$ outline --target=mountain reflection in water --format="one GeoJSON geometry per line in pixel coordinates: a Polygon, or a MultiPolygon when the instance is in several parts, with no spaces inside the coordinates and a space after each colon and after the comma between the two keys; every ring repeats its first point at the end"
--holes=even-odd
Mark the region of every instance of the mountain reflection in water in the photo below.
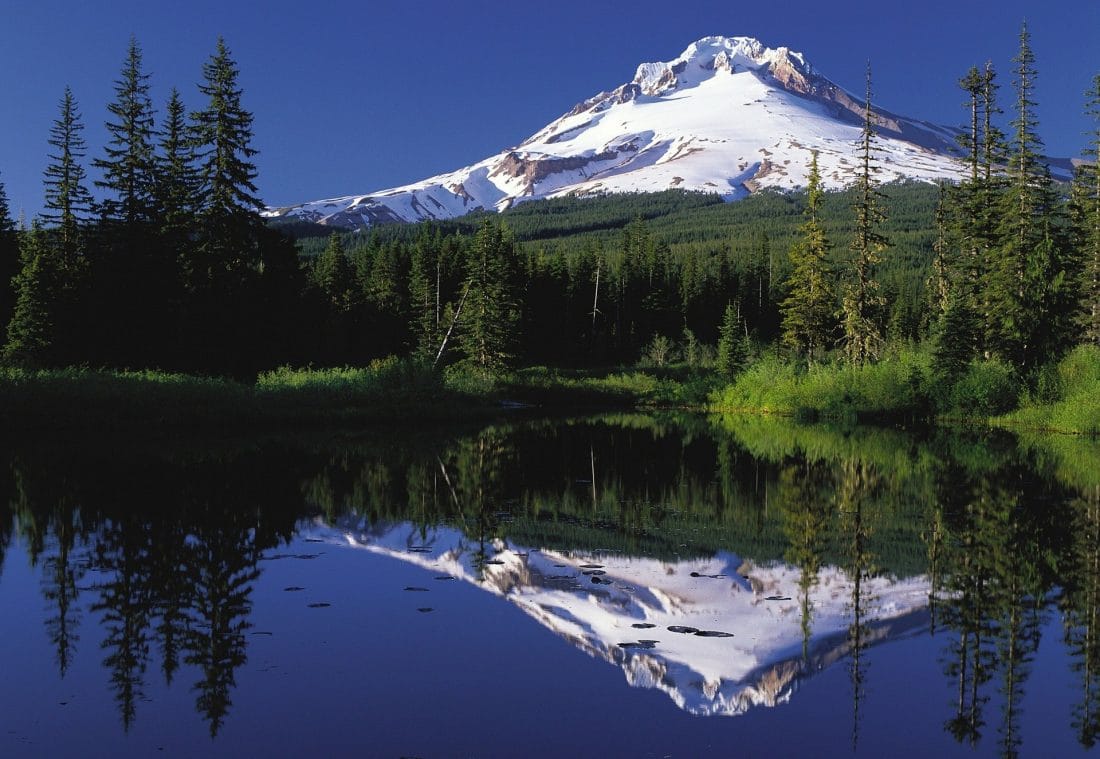
{"type": "MultiPolygon", "coordinates": [[[[875,751],[886,733],[883,702],[911,685],[886,679],[891,650],[923,651],[912,685],[930,694],[911,720],[923,750],[1020,754],[1024,746],[1060,756],[1094,746],[1100,729],[1100,445],[1085,440],[995,437],[939,432],[920,437],[875,428],[837,429],[755,418],[629,416],[526,422],[451,433],[164,448],[104,442],[0,448],[0,721],[0,755],[20,755],[22,738],[46,746],[65,732],[49,730],[50,718],[110,708],[115,719],[81,722],[106,751],[147,728],[185,722],[231,752],[226,736],[250,731],[241,714],[309,698],[338,721],[355,699],[333,684],[290,675],[291,664],[317,654],[317,628],[339,656],[357,662],[366,649],[417,645],[385,636],[386,625],[346,627],[349,609],[386,621],[413,603],[419,664],[444,676],[458,664],[432,658],[432,648],[449,634],[476,644],[478,620],[464,615],[497,597],[592,657],[619,666],[630,685],[662,692],[680,708],[651,714],[634,747],[646,751],[672,715],[743,714],[737,721],[695,720],[695,724],[737,723],[738,737],[797,747],[760,726],[806,703],[844,705],[847,734],[820,752],[875,751]],[[412,586],[435,583],[429,595],[385,589],[382,578],[396,572],[412,586]],[[458,618],[432,610],[447,599],[458,618]]],[[[514,619],[495,618],[502,638],[521,634],[514,619]]],[[[458,750],[444,740],[419,753],[446,754],[458,750]]],[[[535,643],[528,653],[533,667],[550,654],[535,643]]],[[[414,700],[393,706],[398,715],[416,708],[414,700]]],[[[607,667],[591,667],[581,686],[607,667]]]]}
{"type": "MultiPolygon", "coordinates": [[[[699,715],[737,715],[754,706],[774,706],[789,699],[799,680],[838,660],[850,650],[849,628],[855,583],[840,569],[824,566],[811,585],[802,583],[799,570],[781,562],[759,565],[724,552],[707,559],[672,561],[626,556],[618,552],[581,552],[532,549],[493,541],[488,562],[465,534],[450,528],[425,532],[413,525],[360,525],[334,528],[317,527],[307,533],[415,564],[433,573],[469,582],[510,601],[548,628],[592,656],[621,666],[630,685],[664,690],[681,709],[699,715]]],[[[877,643],[927,625],[930,586],[926,577],[898,580],[879,576],[863,584],[869,629],[864,644],[877,643]]]]}

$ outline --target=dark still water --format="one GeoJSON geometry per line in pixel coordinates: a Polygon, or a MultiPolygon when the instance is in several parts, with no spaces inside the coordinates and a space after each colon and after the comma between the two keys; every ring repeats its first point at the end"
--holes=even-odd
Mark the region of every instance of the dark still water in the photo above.
{"type": "Polygon", "coordinates": [[[0,453],[0,756],[239,755],[354,755],[388,757],[653,756],[1072,756],[1088,753],[1100,732],[1100,453],[1095,443],[1062,438],[1027,440],[936,432],[917,437],[879,429],[838,430],[756,418],[649,417],[633,415],[328,439],[156,445],[103,440],[7,445],[0,453]]]}

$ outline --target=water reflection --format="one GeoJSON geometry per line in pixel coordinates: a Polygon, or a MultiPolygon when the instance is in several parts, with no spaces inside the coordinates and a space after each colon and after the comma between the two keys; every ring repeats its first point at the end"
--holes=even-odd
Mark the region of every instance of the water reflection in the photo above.
{"type": "Polygon", "coordinates": [[[959,741],[1014,756],[1022,752],[1025,708],[1043,632],[1061,621],[1061,649],[1076,703],[1058,722],[1085,748],[1095,745],[1100,725],[1100,479],[1097,445],[1084,441],[1022,441],[941,433],[921,438],[881,429],[838,430],[756,418],[682,419],[625,416],[561,422],[529,422],[443,436],[251,444],[216,450],[116,450],[105,444],[8,452],[0,472],[0,565],[16,539],[37,568],[44,611],[40,621],[61,677],[70,676],[75,656],[96,649],[124,731],[132,728],[151,693],[182,679],[213,737],[229,717],[248,658],[254,590],[263,581],[264,563],[302,528],[312,537],[372,551],[477,585],[506,599],[582,650],[622,669],[629,684],[663,691],[682,709],[695,714],[743,714],[753,706],[785,704],[811,675],[841,661],[847,673],[852,748],[859,750],[867,701],[875,697],[872,647],[928,629],[938,643],[939,661],[928,668],[951,685],[952,701],[934,705],[929,726],[959,741]]]}
{"type": "Polygon", "coordinates": [[[416,564],[437,577],[467,581],[506,599],[590,656],[621,666],[631,686],[661,689],[682,709],[699,715],[738,715],[757,705],[774,706],[789,699],[799,681],[852,651],[924,625],[929,588],[925,578],[863,577],[863,592],[878,599],[878,613],[861,616],[858,641],[849,636],[852,615],[847,601],[860,592],[847,572],[831,566],[818,568],[808,602],[816,610],[812,624],[800,614],[808,599],[799,596],[803,573],[783,562],[758,563],[727,553],[676,561],[630,556],[614,550],[562,551],[533,548],[498,539],[487,543],[450,528],[426,530],[406,523],[393,525],[364,523],[314,527],[309,534],[416,564]]]}

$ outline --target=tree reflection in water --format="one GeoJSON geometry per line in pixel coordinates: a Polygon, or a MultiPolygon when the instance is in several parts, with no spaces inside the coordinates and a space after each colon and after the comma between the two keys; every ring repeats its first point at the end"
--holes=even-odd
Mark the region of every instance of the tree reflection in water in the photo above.
{"type": "Polygon", "coordinates": [[[729,553],[762,564],[784,560],[796,569],[802,674],[813,666],[818,580],[825,567],[842,568],[851,588],[845,647],[853,701],[852,745],[857,746],[869,679],[867,647],[877,640],[877,601],[866,592],[871,580],[928,576],[931,630],[942,643],[942,666],[954,694],[942,725],[959,742],[979,746],[991,721],[1002,756],[1020,754],[1022,705],[1042,629],[1056,603],[1080,695],[1069,722],[1082,746],[1093,746],[1100,731],[1100,483],[1088,442],[1051,444],[935,433],[921,439],[874,428],[834,429],[755,418],[661,418],[627,415],[594,419],[498,425],[470,434],[316,444],[248,444],[223,450],[118,451],[96,443],[69,450],[48,446],[5,454],[0,472],[0,558],[16,533],[41,571],[46,630],[62,677],[69,671],[88,609],[98,624],[103,663],[124,729],[133,725],[151,678],[192,678],[196,708],[216,736],[230,715],[237,674],[247,661],[247,632],[262,553],[290,538],[302,516],[419,525],[421,538],[443,524],[459,529],[484,575],[501,543],[568,552],[594,549],[671,561],[729,553]]]}

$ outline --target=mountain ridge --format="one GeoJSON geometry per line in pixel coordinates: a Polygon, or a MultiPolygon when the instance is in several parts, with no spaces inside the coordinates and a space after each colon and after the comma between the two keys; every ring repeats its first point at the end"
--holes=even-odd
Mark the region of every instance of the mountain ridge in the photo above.
{"type": "MultiPolygon", "coordinates": [[[[766,188],[790,190],[805,186],[811,152],[818,152],[824,186],[834,190],[855,180],[857,147],[863,118],[863,103],[817,71],[801,52],[767,47],[756,38],[713,36],[697,40],[671,61],[640,64],[631,81],[582,101],[519,144],[475,164],[400,187],[265,210],[268,218],[295,218],[337,227],[359,228],[387,223],[450,219],[477,210],[503,210],[532,199],[625,192],[651,192],[674,188],[715,193],[731,201],[766,188]]],[[[960,178],[956,130],[872,107],[878,135],[879,180],[915,179],[925,181],[960,178]]]]}

